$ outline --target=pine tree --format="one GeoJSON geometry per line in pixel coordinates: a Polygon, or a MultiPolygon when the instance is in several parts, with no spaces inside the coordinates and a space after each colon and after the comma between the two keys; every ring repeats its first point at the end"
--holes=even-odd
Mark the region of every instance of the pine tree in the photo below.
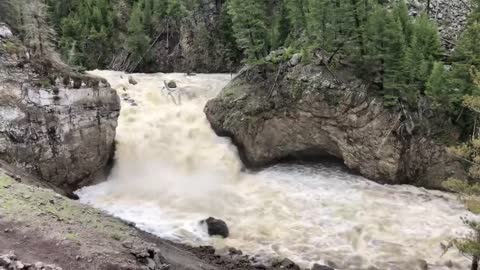
{"type": "Polygon", "coordinates": [[[84,0],[80,1],[72,1],[69,7],[68,15],[61,20],[61,38],[59,42],[61,52],[66,57],[70,64],[77,65],[81,65],[91,69],[106,66],[116,46],[119,42],[117,38],[116,22],[113,4],[112,0],[84,0]],[[93,50],[97,54],[91,54],[93,50]]]}
{"type": "Polygon", "coordinates": [[[382,7],[377,5],[368,20],[366,33],[368,42],[366,45],[366,50],[367,58],[374,62],[378,63],[381,67],[380,74],[382,78],[382,93],[389,104],[395,104],[398,98],[406,95],[405,91],[408,91],[405,79],[404,64],[407,49],[406,38],[402,29],[402,24],[393,14],[382,7]]]}
{"type": "Polygon", "coordinates": [[[144,14],[143,9],[144,4],[142,0],[135,5],[130,16],[130,19],[128,23],[128,36],[127,45],[130,52],[134,57],[134,59],[140,60],[140,59],[146,51],[151,41],[145,30],[144,14]]]}
{"type": "Polygon", "coordinates": [[[307,30],[307,19],[306,14],[307,0],[283,0],[283,4],[285,8],[289,20],[290,30],[291,39],[295,40],[305,35],[305,31],[307,30]]]}
{"type": "Polygon", "coordinates": [[[413,34],[417,41],[417,45],[418,49],[425,59],[429,61],[433,61],[439,58],[442,52],[442,47],[439,35],[438,27],[430,20],[426,14],[422,14],[415,22],[413,25],[413,34]]]}
{"type": "Polygon", "coordinates": [[[48,22],[48,6],[40,1],[17,0],[13,6],[16,10],[17,24],[22,32],[25,43],[31,50],[34,55],[43,56],[49,56],[53,55],[55,48],[53,41],[55,37],[55,32],[48,22]]]}
{"type": "Polygon", "coordinates": [[[332,23],[332,13],[333,9],[332,2],[327,0],[309,0],[308,2],[307,25],[309,29],[309,35],[310,43],[317,45],[327,51],[333,51],[336,33],[332,23]]]}
{"type": "Polygon", "coordinates": [[[419,42],[415,34],[411,39],[411,41],[409,45],[406,49],[404,57],[402,62],[402,66],[404,77],[405,84],[407,89],[411,89],[420,92],[420,90],[428,79],[430,75],[430,70],[429,63],[426,59],[419,47],[419,42]]]}
{"type": "Polygon", "coordinates": [[[410,22],[406,22],[411,30],[410,32],[404,32],[405,35],[410,34],[410,38],[406,38],[406,40],[410,39],[410,42],[406,51],[405,57],[403,62],[403,66],[407,88],[411,90],[414,90],[419,93],[423,93],[425,90],[427,81],[428,81],[433,68],[434,62],[438,60],[441,53],[441,44],[437,28],[424,13],[413,24],[410,22]]]}
{"type": "Polygon", "coordinates": [[[386,38],[383,49],[384,77],[384,81],[383,85],[386,95],[389,95],[399,97],[405,97],[408,90],[408,99],[416,98],[410,92],[404,81],[402,59],[404,59],[406,52],[406,40],[402,30],[401,23],[393,18],[390,13],[388,14],[386,24],[385,38],[386,38]]]}
{"type": "MultiPolygon", "coordinates": [[[[458,193],[460,200],[464,203],[468,210],[476,214],[480,214],[480,149],[479,128],[475,125],[472,134],[471,139],[467,142],[455,147],[450,147],[448,150],[451,155],[468,163],[468,173],[469,179],[449,179],[443,184],[444,188],[458,193]]],[[[470,257],[472,261],[471,270],[478,270],[480,258],[480,222],[466,218],[463,218],[464,223],[473,231],[468,237],[453,240],[454,246],[464,255],[470,257]]],[[[473,112],[476,124],[480,118],[480,88],[480,74],[476,69],[472,67],[471,71],[472,80],[477,94],[473,96],[468,95],[463,98],[463,106],[473,112]]]]}
{"type": "Polygon", "coordinates": [[[153,0],[144,0],[143,3],[143,22],[146,34],[150,36],[151,36],[156,33],[154,32],[153,17],[153,0]]]}
{"type": "Polygon", "coordinates": [[[463,95],[472,95],[477,91],[477,87],[472,76],[472,68],[479,70],[480,68],[480,46],[477,45],[480,44],[480,8],[477,7],[470,15],[466,28],[457,44],[453,57],[451,77],[451,86],[463,95]]]}
{"type": "Polygon", "coordinates": [[[408,7],[405,1],[406,0],[400,0],[394,7],[392,12],[395,19],[399,21],[401,25],[403,33],[406,39],[407,44],[411,42],[411,39],[414,31],[411,17],[408,13],[408,7]]]}
{"type": "Polygon", "coordinates": [[[256,0],[230,0],[228,8],[229,13],[232,17],[234,35],[240,48],[244,49],[247,63],[259,60],[266,55],[268,46],[266,36],[267,38],[265,9],[264,2],[256,0]]]}
{"type": "Polygon", "coordinates": [[[8,0],[0,0],[0,22],[4,22],[8,21],[10,7],[10,1],[8,0]]]}
{"type": "Polygon", "coordinates": [[[461,103],[462,99],[462,95],[451,86],[450,79],[450,72],[446,68],[442,62],[435,62],[432,71],[428,80],[426,84],[426,95],[432,99],[437,108],[447,112],[451,112],[455,110],[455,105],[461,103]]]}

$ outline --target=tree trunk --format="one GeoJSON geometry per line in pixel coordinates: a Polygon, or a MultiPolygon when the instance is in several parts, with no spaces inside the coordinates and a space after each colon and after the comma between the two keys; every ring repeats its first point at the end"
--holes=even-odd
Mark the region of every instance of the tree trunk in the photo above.
{"type": "MultiPolygon", "coordinates": [[[[255,44],[253,35],[251,31],[249,31],[249,36],[251,45],[254,46],[255,44]]],[[[260,60],[260,58],[257,51],[255,49],[255,52],[254,52],[256,60],[260,60]]]]}
{"type": "Polygon", "coordinates": [[[472,263],[471,270],[478,270],[479,258],[478,256],[473,256],[472,261],[472,263]]]}
{"type": "Polygon", "coordinates": [[[427,0],[427,14],[430,15],[431,10],[430,5],[431,7],[430,3],[431,5],[431,0],[427,0]]]}

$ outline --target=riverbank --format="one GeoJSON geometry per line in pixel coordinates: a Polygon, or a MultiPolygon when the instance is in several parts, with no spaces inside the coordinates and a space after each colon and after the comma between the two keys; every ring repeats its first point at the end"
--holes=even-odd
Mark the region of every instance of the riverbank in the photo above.
{"type": "Polygon", "coordinates": [[[17,182],[0,171],[0,254],[6,254],[13,250],[20,261],[32,263],[41,262],[47,264],[53,264],[65,270],[116,269],[183,269],[187,270],[270,269],[289,269],[284,267],[279,268],[259,266],[238,251],[232,249],[229,255],[217,255],[212,247],[191,247],[164,240],[139,230],[135,228],[133,223],[128,223],[90,207],[57,194],[50,190],[31,186],[17,182]]]}

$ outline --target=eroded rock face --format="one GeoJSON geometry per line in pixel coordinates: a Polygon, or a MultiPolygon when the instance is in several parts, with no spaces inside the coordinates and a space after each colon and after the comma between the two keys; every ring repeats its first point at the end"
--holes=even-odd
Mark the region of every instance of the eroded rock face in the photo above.
{"type": "Polygon", "coordinates": [[[119,98],[114,90],[110,88],[107,82],[101,79],[73,73],[72,77],[49,73],[47,66],[35,66],[29,59],[24,47],[14,38],[8,40],[8,48],[6,38],[0,38],[0,159],[68,193],[83,185],[91,183],[96,177],[102,174],[113,154],[115,133],[120,107],[119,98]]]}
{"type": "Polygon", "coordinates": [[[385,108],[380,99],[369,93],[367,87],[345,70],[335,70],[338,80],[334,79],[329,71],[323,66],[304,66],[300,65],[278,72],[277,67],[264,65],[248,69],[235,78],[221,93],[218,97],[208,102],[205,109],[207,117],[217,134],[231,137],[237,146],[246,165],[251,167],[264,166],[287,158],[302,159],[332,157],[342,160],[347,167],[369,178],[383,183],[398,184],[408,183],[433,188],[439,188],[442,181],[453,175],[461,177],[465,174],[461,164],[447,155],[445,147],[434,139],[443,136],[458,136],[454,128],[448,131],[449,125],[430,110],[419,112],[405,112],[401,109],[393,109],[385,108]]]}

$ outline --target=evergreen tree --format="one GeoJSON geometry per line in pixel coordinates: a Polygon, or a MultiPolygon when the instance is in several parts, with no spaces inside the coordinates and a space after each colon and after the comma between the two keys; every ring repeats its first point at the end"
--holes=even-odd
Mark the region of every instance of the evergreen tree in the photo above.
{"type": "Polygon", "coordinates": [[[128,36],[127,45],[130,52],[134,57],[132,58],[139,60],[143,55],[146,51],[149,46],[151,40],[147,34],[145,28],[144,13],[143,9],[145,0],[140,0],[134,7],[128,23],[128,36]]]}
{"type": "MultiPolygon", "coordinates": [[[[477,85],[475,83],[475,79],[472,75],[472,69],[476,70],[480,70],[480,46],[478,46],[480,39],[480,9],[477,4],[474,10],[470,15],[466,28],[457,44],[453,57],[452,69],[449,83],[453,89],[462,95],[468,95],[479,94],[477,85]]],[[[478,0],[476,0],[478,5],[478,0]]]]}
{"type": "Polygon", "coordinates": [[[426,84],[426,95],[430,97],[434,102],[435,105],[440,109],[447,112],[451,112],[455,110],[455,104],[459,104],[462,100],[462,96],[450,83],[450,74],[442,62],[435,62],[432,71],[428,80],[426,84]]]}
{"type": "MultiPolygon", "coordinates": [[[[442,185],[447,189],[458,193],[460,200],[464,203],[468,210],[476,214],[480,214],[480,149],[479,128],[475,127],[473,131],[471,139],[467,142],[455,147],[448,148],[450,154],[455,157],[468,162],[468,173],[469,179],[449,179],[442,185]]],[[[463,218],[464,223],[472,230],[472,233],[466,237],[453,240],[453,245],[463,254],[471,258],[472,262],[471,266],[471,270],[478,270],[480,258],[480,222],[467,218],[463,218]]],[[[478,121],[480,113],[480,95],[464,97],[463,106],[472,111],[476,122],[478,121]]],[[[480,91],[480,74],[477,70],[472,70],[473,82],[478,94],[480,91]]],[[[445,247],[450,249],[450,246],[445,247]]]]}
{"type": "Polygon", "coordinates": [[[16,19],[15,23],[20,30],[25,43],[34,55],[43,56],[52,56],[55,51],[55,47],[53,43],[55,36],[55,32],[48,22],[48,6],[39,1],[16,0],[18,1],[13,2],[11,7],[14,8],[13,15],[16,19]]]}
{"type": "Polygon", "coordinates": [[[406,39],[407,44],[411,42],[412,35],[414,31],[414,27],[412,23],[412,20],[408,13],[408,7],[405,1],[406,0],[400,0],[394,7],[392,12],[396,20],[400,22],[403,33],[406,39]]]}
{"type": "Polygon", "coordinates": [[[412,27],[413,35],[416,40],[416,45],[415,45],[420,52],[424,59],[429,61],[433,61],[438,59],[442,52],[442,47],[439,35],[438,27],[430,20],[426,14],[422,14],[415,22],[412,27]]]}
{"type": "Polygon", "coordinates": [[[405,81],[404,65],[407,49],[406,38],[402,28],[402,24],[392,13],[378,5],[369,18],[366,33],[368,37],[366,47],[367,58],[380,65],[380,74],[382,78],[382,93],[387,100],[389,104],[396,104],[398,97],[404,97],[408,94],[408,99],[415,98],[415,95],[411,95],[405,81]]]}
{"type": "Polygon", "coordinates": [[[6,22],[8,21],[10,16],[9,12],[11,7],[10,6],[10,1],[8,0],[0,0],[0,22],[6,22]]]}
{"type": "Polygon", "coordinates": [[[229,13],[232,17],[233,27],[232,27],[239,47],[245,51],[246,61],[249,62],[259,60],[266,55],[268,46],[266,38],[267,37],[265,9],[264,2],[256,0],[230,0],[228,8],[229,13]]]}
{"type": "Polygon", "coordinates": [[[414,90],[419,93],[423,93],[425,90],[426,84],[429,79],[435,61],[437,61],[441,53],[441,44],[436,25],[424,14],[417,19],[413,24],[410,22],[406,22],[411,30],[410,32],[404,32],[405,35],[410,34],[410,38],[406,38],[406,40],[410,39],[410,43],[407,49],[403,63],[403,67],[405,74],[405,78],[406,84],[409,89],[414,90]]]}
{"type": "Polygon", "coordinates": [[[307,0],[284,0],[283,4],[288,16],[290,28],[290,34],[292,39],[294,40],[298,38],[302,37],[307,29],[307,19],[306,14],[307,0]]]}
{"type": "Polygon", "coordinates": [[[397,20],[389,13],[386,18],[385,33],[384,31],[385,39],[381,51],[384,68],[384,77],[383,81],[384,93],[386,96],[405,97],[411,101],[416,95],[405,85],[402,61],[406,54],[406,39],[402,30],[401,22],[397,20]]]}
{"type": "Polygon", "coordinates": [[[80,65],[90,68],[95,68],[100,66],[104,66],[110,61],[109,57],[115,49],[115,46],[118,42],[115,33],[115,14],[112,0],[83,0],[75,3],[71,8],[69,15],[61,20],[61,32],[60,47],[62,54],[70,60],[69,64],[80,65]],[[93,51],[97,52],[94,54],[90,53],[93,51]]]}
{"type": "Polygon", "coordinates": [[[324,0],[309,0],[308,2],[307,25],[309,29],[309,35],[310,43],[317,45],[327,51],[332,51],[334,48],[334,41],[336,36],[334,26],[332,22],[333,10],[332,1],[324,0]]]}

